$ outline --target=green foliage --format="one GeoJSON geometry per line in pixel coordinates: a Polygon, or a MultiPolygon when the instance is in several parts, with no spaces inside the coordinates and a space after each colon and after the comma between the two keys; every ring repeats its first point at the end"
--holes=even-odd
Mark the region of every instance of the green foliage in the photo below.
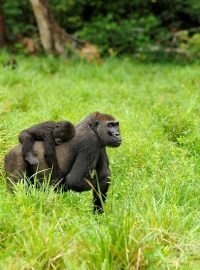
{"type": "Polygon", "coordinates": [[[162,25],[166,26],[169,28],[175,28],[182,29],[189,28],[192,26],[198,26],[198,20],[200,12],[200,5],[199,1],[195,0],[183,0],[185,1],[179,0],[172,1],[168,0],[153,0],[151,1],[144,1],[147,3],[151,2],[151,8],[154,14],[156,14],[160,19],[162,23],[162,25]]]}
{"type": "MultiPolygon", "coordinates": [[[[67,61],[50,57],[39,58],[17,56],[18,67],[15,71],[0,67],[0,158],[1,164],[0,175],[0,269],[138,269],[198,269],[200,264],[199,187],[200,160],[199,115],[199,79],[200,67],[196,64],[183,66],[167,64],[143,64],[131,61],[126,58],[119,60],[113,58],[100,65],[67,61]],[[38,190],[34,186],[28,190],[21,182],[16,188],[16,192],[14,196],[6,192],[3,159],[10,148],[18,143],[18,135],[21,130],[41,121],[68,119],[75,123],[91,112],[97,110],[112,114],[120,121],[123,143],[118,149],[108,149],[112,176],[104,215],[100,216],[92,214],[92,192],[80,194],[74,192],[62,193],[55,193],[52,188],[44,185],[38,190]]],[[[0,55],[1,62],[9,58],[9,55],[0,55]]]]}
{"type": "Polygon", "coordinates": [[[113,17],[108,15],[107,17],[97,19],[91,22],[87,23],[81,31],[77,33],[78,36],[95,44],[97,44],[104,54],[114,54],[133,53],[137,49],[146,44],[152,44],[151,33],[155,29],[158,24],[156,17],[150,15],[145,18],[141,18],[137,17],[131,19],[123,20],[119,22],[114,22],[113,17]],[[96,33],[100,33],[97,36],[96,33]]]}
{"type": "Polygon", "coordinates": [[[184,52],[189,56],[187,57],[192,57],[196,55],[196,56],[200,56],[200,33],[196,33],[190,34],[189,31],[185,30],[186,31],[181,31],[177,36],[177,46],[184,52]]]}
{"type": "Polygon", "coordinates": [[[192,54],[196,55],[196,54],[200,55],[200,33],[197,33],[193,35],[192,38],[190,38],[188,43],[189,47],[189,52],[190,50],[192,54]]]}
{"type": "Polygon", "coordinates": [[[192,121],[190,113],[180,108],[180,105],[174,100],[167,103],[165,102],[155,106],[154,111],[155,112],[159,122],[162,126],[163,127],[163,131],[167,136],[168,139],[174,142],[179,142],[181,138],[182,138],[191,134],[194,127],[193,121],[192,121]]]}
{"type": "MultiPolygon", "coordinates": [[[[175,45],[172,42],[174,33],[183,29],[190,29],[199,25],[200,9],[200,5],[198,0],[177,0],[173,1],[169,0],[159,0],[113,1],[109,1],[105,2],[101,0],[91,1],[93,0],[84,0],[78,1],[72,0],[68,1],[62,0],[51,0],[49,3],[56,19],[67,32],[72,33],[99,46],[101,51],[105,54],[123,54],[127,53],[132,54],[139,50],[143,51],[151,46],[170,47],[175,45]]],[[[7,39],[13,42],[19,35],[32,36],[38,32],[32,10],[29,1],[21,0],[6,0],[3,5],[6,27],[7,39]]],[[[191,37],[189,35],[187,44],[181,41],[176,46],[180,48],[184,47],[185,52],[191,58],[199,54],[199,34],[197,33],[191,37]]]]}
{"type": "Polygon", "coordinates": [[[5,0],[3,4],[3,8],[5,20],[5,23],[7,35],[6,35],[8,40],[14,42],[12,41],[16,41],[16,38],[20,35],[30,36],[34,34],[37,30],[37,29],[30,5],[29,5],[28,1],[24,0],[5,0]]]}

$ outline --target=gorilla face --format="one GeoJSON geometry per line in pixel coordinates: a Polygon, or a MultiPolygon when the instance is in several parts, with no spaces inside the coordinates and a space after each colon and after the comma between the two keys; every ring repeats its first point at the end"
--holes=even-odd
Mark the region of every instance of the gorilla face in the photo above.
{"type": "Polygon", "coordinates": [[[113,121],[107,121],[99,122],[97,129],[97,132],[104,146],[115,147],[119,147],[121,144],[122,140],[119,127],[119,122],[115,120],[111,120],[113,121]]]}
{"type": "Polygon", "coordinates": [[[59,121],[61,122],[57,122],[54,129],[53,130],[53,135],[55,142],[56,145],[58,145],[64,142],[68,141],[74,137],[75,135],[75,128],[73,124],[71,122],[67,121],[59,121]]]}

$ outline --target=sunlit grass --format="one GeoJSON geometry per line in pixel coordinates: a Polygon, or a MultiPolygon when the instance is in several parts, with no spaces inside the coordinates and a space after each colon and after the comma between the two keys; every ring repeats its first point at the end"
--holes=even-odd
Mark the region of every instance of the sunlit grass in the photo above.
{"type": "MultiPolygon", "coordinates": [[[[199,133],[200,121],[200,67],[196,64],[183,66],[171,64],[142,64],[126,59],[111,59],[100,65],[67,61],[63,59],[45,58],[17,57],[18,66],[16,70],[0,68],[0,158],[1,164],[0,219],[0,269],[143,269],[200,269],[200,176],[200,137],[199,133]],[[3,167],[3,158],[10,148],[18,143],[18,135],[21,130],[41,121],[68,119],[75,123],[88,114],[97,110],[101,112],[110,113],[120,120],[123,142],[121,148],[108,150],[112,175],[112,184],[109,190],[104,214],[100,216],[92,214],[92,193],[88,192],[81,194],[70,192],[64,194],[60,192],[56,193],[51,187],[37,189],[33,187],[28,191],[22,183],[18,185],[14,196],[6,191],[3,167]]],[[[0,61],[5,62],[9,55],[0,55],[0,61]]]]}

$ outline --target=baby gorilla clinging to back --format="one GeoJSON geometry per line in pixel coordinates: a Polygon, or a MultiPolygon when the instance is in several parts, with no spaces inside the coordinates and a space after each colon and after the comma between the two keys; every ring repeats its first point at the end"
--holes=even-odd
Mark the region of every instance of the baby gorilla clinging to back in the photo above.
{"type": "Polygon", "coordinates": [[[71,140],[75,135],[75,127],[71,122],[67,121],[61,121],[57,122],[49,121],[40,123],[22,131],[19,136],[19,142],[22,143],[22,150],[23,158],[32,165],[37,166],[39,162],[37,158],[33,152],[33,146],[35,141],[44,141],[45,153],[45,158],[48,166],[53,168],[52,171],[51,179],[60,178],[62,177],[60,169],[57,161],[55,149],[55,145],[58,145],[64,142],[71,140]]]}

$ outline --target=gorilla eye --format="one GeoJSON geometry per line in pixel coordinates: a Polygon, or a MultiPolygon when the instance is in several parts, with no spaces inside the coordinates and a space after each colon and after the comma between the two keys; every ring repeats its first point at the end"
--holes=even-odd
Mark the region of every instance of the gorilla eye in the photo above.
{"type": "Polygon", "coordinates": [[[94,123],[94,125],[96,128],[99,124],[99,120],[96,119],[94,123]]]}
{"type": "Polygon", "coordinates": [[[108,131],[108,135],[111,136],[113,136],[114,133],[110,131],[108,131]]]}

